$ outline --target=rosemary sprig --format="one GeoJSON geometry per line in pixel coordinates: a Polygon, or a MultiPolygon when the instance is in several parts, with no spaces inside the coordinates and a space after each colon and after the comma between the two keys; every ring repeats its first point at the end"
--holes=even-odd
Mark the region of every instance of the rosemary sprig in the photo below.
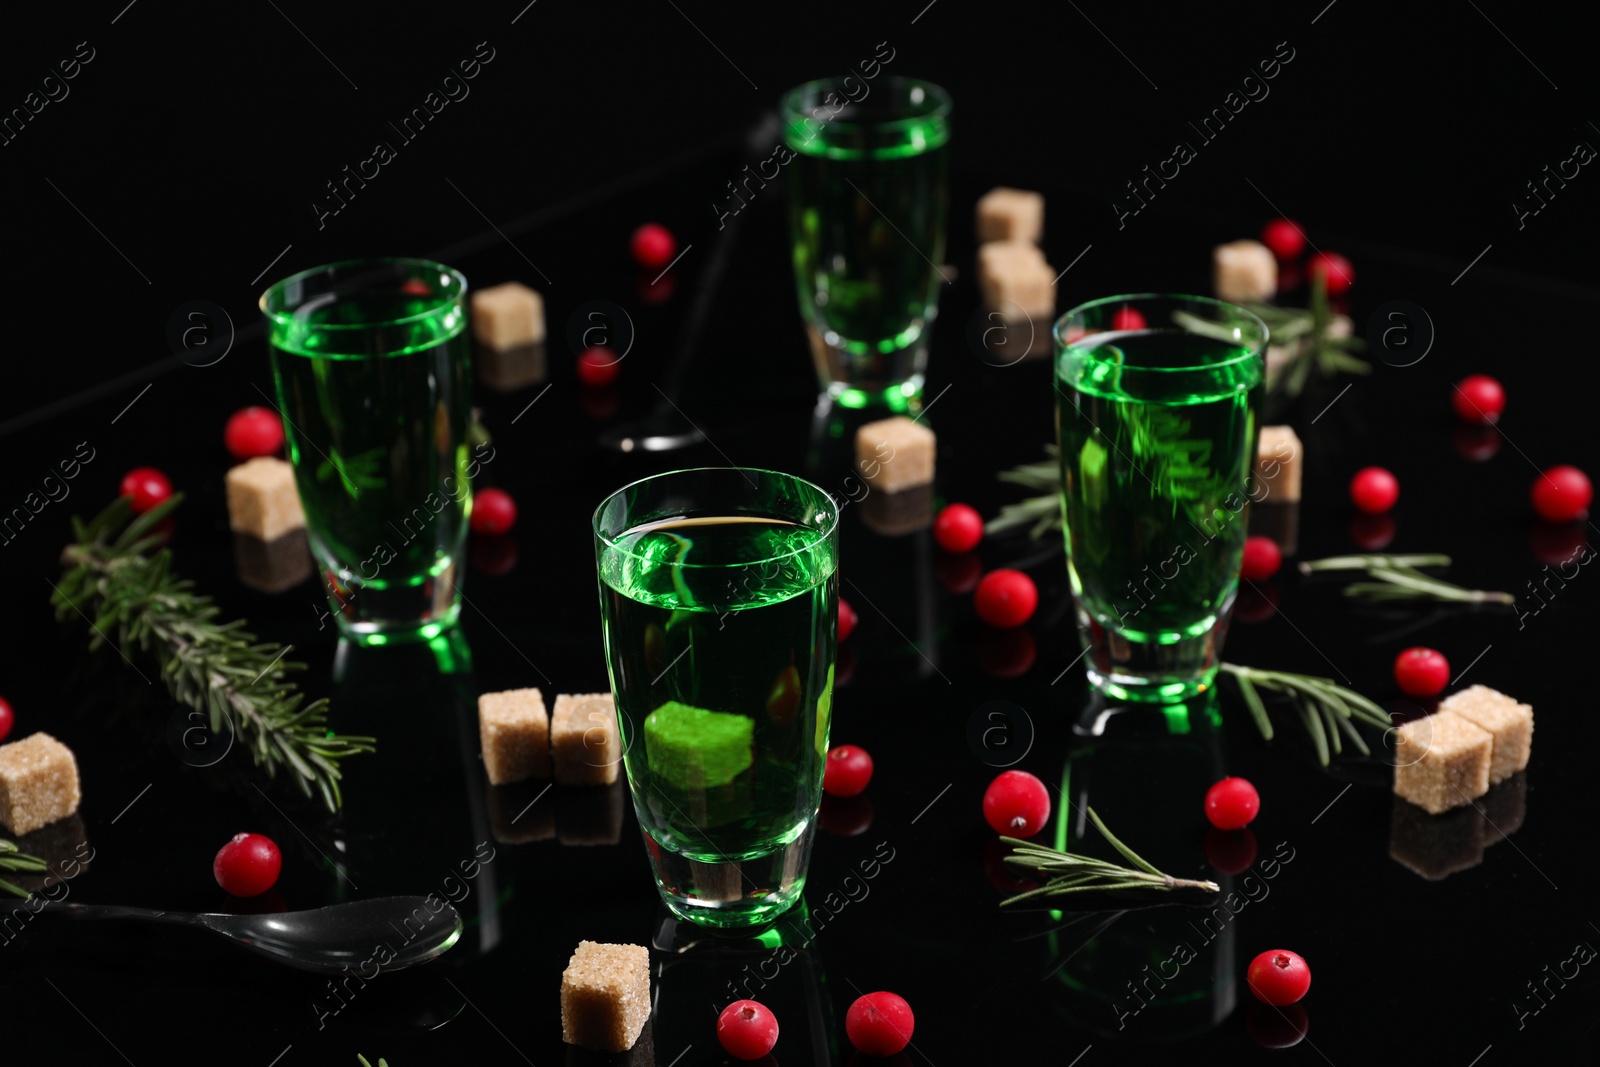
{"type": "Polygon", "coordinates": [[[1484,603],[1508,605],[1515,603],[1512,594],[1496,591],[1470,590],[1422,572],[1419,567],[1450,567],[1451,557],[1440,554],[1356,554],[1302,562],[1298,565],[1302,574],[1309,575],[1321,572],[1360,571],[1377,580],[1372,582],[1355,582],[1344,587],[1345,596],[1381,602],[1394,601],[1432,600],[1480,604],[1484,603]]]}
{"type": "Polygon", "coordinates": [[[1364,756],[1370,756],[1370,750],[1352,724],[1355,720],[1386,729],[1392,724],[1389,715],[1371,700],[1326,678],[1222,663],[1221,670],[1233,677],[1258,729],[1265,740],[1273,740],[1275,732],[1260,693],[1263,689],[1286,697],[1312,740],[1320,765],[1328,766],[1331,755],[1341,755],[1346,738],[1364,756]]]}
{"type": "Polygon", "coordinates": [[[1161,872],[1114,836],[1092,808],[1087,808],[1087,815],[1101,835],[1133,866],[1124,867],[1102,860],[1061,851],[1032,842],[1006,837],[1001,840],[1013,849],[1003,862],[1028,870],[1052,876],[1044,885],[1012,896],[1002,902],[1002,906],[1037,897],[1058,897],[1081,892],[1127,890],[1162,891],[1177,889],[1196,889],[1211,893],[1219,892],[1219,887],[1213,882],[1176,878],[1161,872]]]}
{"type": "Polygon", "coordinates": [[[1304,311],[1277,308],[1270,305],[1251,305],[1250,309],[1266,322],[1273,340],[1284,347],[1286,359],[1278,366],[1269,370],[1266,384],[1268,392],[1279,392],[1295,398],[1302,392],[1314,369],[1325,378],[1341,372],[1370,374],[1372,365],[1353,354],[1366,348],[1365,341],[1349,332],[1348,321],[1335,316],[1329,307],[1324,275],[1312,273],[1308,308],[1304,311]],[[1341,330],[1334,330],[1335,322],[1341,322],[1341,330]],[[1303,329],[1292,328],[1302,322],[1303,329]]]}
{"type": "MultiPolygon", "coordinates": [[[[16,871],[32,873],[46,872],[49,868],[43,859],[20,852],[16,844],[8,840],[0,839],[0,871],[16,871]]],[[[0,878],[0,892],[7,893],[26,899],[32,895],[29,891],[7,880],[0,878]]]]}
{"type": "MultiPolygon", "coordinates": [[[[1347,320],[1333,313],[1328,302],[1323,274],[1315,274],[1312,280],[1308,309],[1289,308],[1268,304],[1251,304],[1246,307],[1268,326],[1272,349],[1281,349],[1284,355],[1281,362],[1270,359],[1266,378],[1267,392],[1297,397],[1303,390],[1314,370],[1326,378],[1341,372],[1371,374],[1371,364],[1353,354],[1366,348],[1365,342],[1351,333],[1347,320]]],[[[1173,318],[1187,330],[1231,342],[1238,341],[1233,328],[1178,311],[1173,318]]]]}
{"type": "Polygon", "coordinates": [[[999,515],[985,524],[985,533],[991,535],[1030,525],[1029,538],[1036,539],[1052,528],[1059,528],[1061,524],[1059,449],[1051,443],[1045,449],[1050,458],[1045,461],[1020,465],[997,475],[999,481],[1021,486],[1041,494],[1016,503],[1003,505],[999,515]]]}
{"type": "Polygon", "coordinates": [[[256,765],[273,778],[286,767],[298,789],[308,797],[317,792],[330,813],[341,807],[339,760],[375,749],[372,737],[339,735],[327,728],[327,700],[302,705],[303,695],[285,676],[304,665],[284,659],[292,646],[257,641],[240,620],[217,621],[218,607],[172,573],[170,553],[150,531],[183,499],[179,493],[129,522],[130,507],[121,497],[88,523],[73,517],[75,542],[62,551],[64,573],[51,599],[61,620],[81,615],[92,622],[91,652],[109,642],[120,651],[135,649],[159,665],[162,679],[174,700],[207,712],[213,735],[227,730],[249,750],[256,765]]]}

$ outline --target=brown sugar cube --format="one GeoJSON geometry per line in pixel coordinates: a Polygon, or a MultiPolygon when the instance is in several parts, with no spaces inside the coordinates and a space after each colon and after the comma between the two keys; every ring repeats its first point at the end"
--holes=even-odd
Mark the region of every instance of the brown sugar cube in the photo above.
{"type": "Polygon", "coordinates": [[[542,342],[546,335],[542,299],[539,293],[518,282],[513,281],[473,292],[471,299],[473,335],[483,345],[496,351],[542,342]]]}
{"type": "Polygon", "coordinates": [[[622,752],[615,705],[611,693],[578,695],[561,694],[556,697],[550,720],[550,741],[555,781],[561,785],[608,785],[617,781],[622,752]]]}
{"type": "Polygon", "coordinates": [[[1286,425],[1262,426],[1259,434],[1256,462],[1256,475],[1258,482],[1266,486],[1268,493],[1260,499],[1276,502],[1297,502],[1301,499],[1302,473],[1302,445],[1292,427],[1286,425]]]}
{"type": "Polygon", "coordinates": [[[566,1045],[563,1067],[658,1067],[662,1064],[669,1064],[669,1060],[663,1059],[658,1061],[653,1044],[653,1020],[647,1019],[639,1037],[632,1048],[625,1053],[617,1054],[598,1053],[575,1045],[566,1045]]]}
{"type": "Polygon", "coordinates": [[[1532,707],[1485,686],[1475,685],[1445,698],[1439,706],[1441,711],[1449,711],[1481,727],[1494,737],[1490,771],[1490,783],[1497,783],[1526,768],[1531,752],[1531,740],[1534,727],[1532,707]]]}
{"type": "Polygon", "coordinates": [[[1428,881],[1439,881],[1451,874],[1476,866],[1482,862],[1484,854],[1483,832],[1487,825],[1481,813],[1474,804],[1434,816],[1401,798],[1394,801],[1391,823],[1390,857],[1428,881]]]}
{"type": "Polygon", "coordinates": [[[1270,299],[1277,292],[1277,267],[1274,255],[1265,245],[1253,240],[1242,240],[1216,246],[1213,253],[1214,287],[1218,298],[1239,303],[1261,302],[1270,299]]]}
{"type": "Polygon", "coordinates": [[[500,785],[524,780],[531,777],[548,778],[550,773],[549,723],[541,692],[536,688],[482,694],[479,698],[480,737],[485,767],[491,784],[500,785]]]}
{"type": "Polygon", "coordinates": [[[977,237],[980,242],[1003,241],[1037,242],[1042,237],[1044,201],[1041,193],[998,186],[978,200],[976,216],[977,237]]]}
{"type": "Polygon", "coordinates": [[[581,940],[562,975],[561,1006],[563,1042],[603,1052],[621,1053],[634,1046],[651,1013],[649,953],[644,946],[604,944],[581,940]]]}
{"type": "Polygon", "coordinates": [[[1394,793],[1435,815],[1468,803],[1487,792],[1493,739],[1489,732],[1448,711],[1442,711],[1406,723],[1398,729],[1394,793]]]}
{"type": "Polygon", "coordinates": [[[271,542],[292,531],[305,528],[305,520],[296,488],[292,466],[286,461],[273,457],[257,457],[231,468],[226,477],[226,494],[230,526],[234,531],[251,535],[264,542],[271,542]]]}
{"type": "Polygon", "coordinates": [[[78,770],[74,755],[68,747],[51,736],[41,732],[0,747],[0,824],[12,833],[20,835],[70,816],[76,812],[81,798],[78,770]]]}
{"type": "Polygon", "coordinates": [[[981,245],[979,252],[979,285],[985,305],[991,310],[1003,313],[1010,319],[1030,318],[1043,321],[1047,333],[1054,314],[1056,299],[1055,273],[1037,247],[1030,243],[1018,241],[996,241],[981,245]]]}
{"type": "Polygon", "coordinates": [[[933,483],[935,467],[936,436],[932,430],[903,415],[864,424],[856,434],[857,467],[872,488],[888,493],[933,483]]]}

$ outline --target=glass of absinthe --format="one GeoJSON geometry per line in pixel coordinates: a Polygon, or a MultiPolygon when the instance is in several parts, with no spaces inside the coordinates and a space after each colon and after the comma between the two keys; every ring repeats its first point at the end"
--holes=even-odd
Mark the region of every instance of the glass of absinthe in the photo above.
{"type": "Polygon", "coordinates": [[[344,634],[368,645],[404,638],[431,638],[457,621],[462,558],[472,501],[470,480],[494,452],[469,449],[470,367],[465,277],[447,266],[426,260],[401,258],[341,262],[297,273],[272,285],[261,298],[280,414],[311,546],[322,569],[331,608],[344,634]]]}
{"type": "Polygon", "coordinates": [[[1068,312],[1056,323],[1055,391],[1068,568],[1090,680],[1104,692],[1123,699],[1173,701],[1200,693],[1212,686],[1238,585],[1249,503],[1259,494],[1254,475],[1268,328],[1248,310],[1206,297],[1142,294],[1093,300],[1068,312]]]}
{"type": "Polygon", "coordinates": [[[605,648],[623,743],[623,763],[659,890],[668,907],[683,919],[718,928],[750,928],[774,919],[797,900],[804,886],[827,751],[836,643],[838,591],[838,507],[826,492],[799,478],[754,468],[704,468],[663,474],[628,485],[605,499],[594,514],[594,531],[605,648]]]}

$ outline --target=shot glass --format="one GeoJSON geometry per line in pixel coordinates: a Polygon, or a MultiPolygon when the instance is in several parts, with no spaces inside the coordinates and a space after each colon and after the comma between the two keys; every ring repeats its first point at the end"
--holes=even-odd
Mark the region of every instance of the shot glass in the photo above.
{"type": "Polygon", "coordinates": [[[623,744],[623,764],[657,885],[667,907],[681,918],[714,928],[749,928],[771,921],[796,901],[803,890],[818,812],[829,729],[837,630],[838,507],[826,492],[795,476],[755,469],[707,467],[664,474],[625,486],[601,502],[593,521],[605,648],[623,744]]]}
{"type": "Polygon", "coordinates": [[[786,145],[793,157],[786,162],[793,258],[801,314],[807,325],[822,390],[839,405],[852,408],[881,407],[903,412],[920,400],[927,363],[927,334],[936,315],[946,234],[951,99],[945,90],[929,82],[889,75],[870,79],[854,76],[811,81],[787,92],[780,101],[786,145]]]}
{"type": "Polygon", "coordinates": [[[432,638],[455,622],[471,495],[470,478],[493,457],[493,450],[469,449],[470,363],[464,276],[449,267],[417,258],[346,261],[298,273],[271,286],[260,299],[280,410],[311,547],[322,568],[332,611],[342,631],[362,644],[409,637],[432,638]]]}
{"type": "Polygon", "coordinates": [[[1179,701],[1212,686],[1239,580],[1248,505],[1252,499],[1267,327],[1244,308],[1203,297],[1143,294],[1102,298],[1069,310],[1055,325],[1057,425],[1069,574],[1091,682],[1108,695],[1130,700],[1179,701]]]}

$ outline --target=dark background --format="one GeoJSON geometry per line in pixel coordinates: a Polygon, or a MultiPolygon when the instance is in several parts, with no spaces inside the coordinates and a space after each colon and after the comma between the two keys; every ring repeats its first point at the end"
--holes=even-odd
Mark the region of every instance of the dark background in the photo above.
{"type": "MultiPolygon", "coordinates": [[[[1277,207],[1313,226],[1312,240],[1354,256],[1377,247],[1409,250],[1411,270],[1452,277],[1492,242],[1477,270],[1526,272],[1557,282],[1593,284],[1594,259],[1573,237],[1594,231],[1598,198],[1586,189],[1588,168],[1520,232],[1509,202],[1526,181],[1568,156],[1575,138],[1592,139],[1594,73],[1585,38],[1557,12],[1519,5],[1336,3],[1312,25],[1322,4],[1237,3],[1222,13],[1206,7],[937,2],[911,24],[927,0],[763,11],[743,5],[539,1],[511,25],[523,4],[247,4],[229,9],[139,1],[112,23],[122,4],[32,5],[7,16],[0,107],[20,106],[39,79],[86,40],[96,56],[0,155],[7,224],[6,290],[22,298],[12,324],[35,338],[0,400],[0,427],[89,386],[120,379],[163,358],[168,317],[185,300],[204,299],[224,307],[237,325],[253,324],[258,292],[277,276],[350,256],[435,251],[488,229],[636,175],[742,127],[789,85],[855,64],[884,40],[897,52],[889,70],[939,80],[958,101],[956,168],[1081,198],[1082,210],[1052,213],[1050,233],[1067,247],[1116,243],[1128,263],[1166,240],[1160,218],[1167,210],[1256,220],[1277,207]],[[1153,165],[1283,40],[1297,57],[1154,203],[1119,232],[1109,203],[1146,164],[1153,165]],[[484,40],[497,58],[324,229],[310,205],[345,165],[356,166],[379,137],[484,40]]],[[[601,235],[555,262],[531,238],[524,251],[559,286],[579,286],[615,248],[601,235]]],[[[654,208],[689,243],[712,227],[720,182],[654,208]]]]}
{"type": "MultiPolygon", "coordinates": [[[[210,855],[234,831],[258,828],[286,846],[281,902],[291,909],[384,892],[425,892],[481,840],[489,812],[472,721],[475,692],[526,685],[582,693],[605,685],[586,518],[607,490],[668,466],[733,462],[802,472],[832,490],[849,474],[849,439],[812,420],[814,385],[792,292],[777,185],[751,208],[699,344],[683,404],[713,442],[668,458],[603,453],[596,432],[648,410],[703,270],[741,135],[786,86],[850,66],[888,41],[892,71],[940,81],[956,98],[950,260],[960,274],[943,293],[927,390],[940,440],[939,501],[965,499],[989,516],[1015,497],[994,472],[1036,458],[1052,434],[1046,365],[988,368],[970,352],[972,201],[998,182],[1047,192],[1045,251],[1063,276],[1058,307],[1121,290],[1208,290],[1210,245],[1250,234],[1280,210],[1357,265],[1349,311],[1361,332],[1379,304],[1401,298],[1426,308],[1439,337],[1423,363],[1320,386],[1273,416],[1297,427],[1308,455],[1299,555],[1314,559],[1356,547],[1343,486],[1360,465],[1384,463],[1404,486],[1392,550],[1451,552],[1455,582],[1521,593],[1594,528],[1543,526],[1525,506],[1534,471],[1561,461],[1600,471],[1593,427],[1596,203],[1588,167],[1519,232],[1511,199],[1580,138],[1598,146],[1589,38],[1567,15],[1508,5],[1231,5],[1227,9],[939,2],[780,10],[727,4],[342,5],[246,4],[229,9],[139,1],[8,14],[0,107],[19,106],[47,69],[87,40],[96,56],[0,155],[15,343],[0,401],[0,505],[9,510],[83,440],[97,459],[0,554],[10,592],[0,683],[24,734],[47,728],[77,751],[86,787],[81,829],[98,853],[72,899],[203,910],[233,907],[210,880],[210,855]],[[502,456],[483,476],[522,503],[511,568],[475,541],[462,626],[473,669],[443,676],[427,649],[338,652],[314,581],[271,597],[240,584],[223,501],[223,421],[272,387],[255,317],[260,289],[286,273],[349,256],[437,254],[481,286],[516,277],[546,294],[551,390],[474,394],[502,456]],[[97,511],[127,468],[160,465],[187,494],[172,545],[178,568],[268,639],[294,642],[308,694],[332,696],[339,729],[379,733],[381,755],[350,761],[346,812],[331,820],[281,785],[259,792],[237,752],[216,772],[183,765],[161,732],[171,709],[110,654],[86,656],[81,625],[53,622],[46,599],[71,515],[97,511]],[[310,203],[483,40],[496,54],[455,102],[320,231],[310,203]],[[581,391],[560,335],[575,308],[596,298],[627,308],[639,335],[615,393],[581,391]],[[1512,403],[1480,462],[1449,416],[1450,382],[1480,370],[1502,378],[1512,403]],[[224,361],[200,369],[171,354],[168,323],[191,300],[222,307],[238,333],[224,361]],[[648,218],[672,226],[686,252],[663,304],[626,258],[627,234],[648,218]],[[1213,143],[1201,146],[1188,129],[1285,40],[1296,57],[1213,143]],[[1119,228],[1110,201],[1183,138],[1200,150],[1148,209],[1119,228]]],[[[1279,578],[1279,611],[1234,625],[1228,659],[1338,677],[1400,712],[1388,665],[1411,642],[1445,650],[1456,670],[1536,705],[1540,721],[1523,825],[1467,870],[1430,883],[1390,859],[1394,812],[1383,768],[1354,761],[1321,772],[1287,716],[1267,747],[1225,690],[1225,734],[1204,744],[1206,770],[1248,775],[1267,799],[1255,829],[1264,857],[1282,840],[1298,852],[1267,901],[1244,910],[1212,999],[1240,1006],[1196,1034],[1152,1011],[1135,1043],[1106,1006],[1049,978],[1059,950],[1041,917],[998,914],[977,800],[993,771],[967,741],[971,715],[991,699],[1026,708],[1037,737],[1022,765],[1053,784],[1088,747],[1070,727],[1090,710],[1057,542],[1005,537],[981,546],[982,567],[1024,565],[1039,583],[1042,608],[1020,637],[998,638],[979,624],[926,533],[884,538],[852,507],[842,536],[862,628],[846,646],[855,677],[840,685],[834,740],[866,745],[879,760],[865,832],[820,834],[808,894],[812,908],[884,840],[898,857],[774,989],[782,1064],[851,1062],[842,1015],[859,990],[897,989],[918,1009],[915,1064],[1231,1061],[1294,1055],[1308,1062],[1578,1062],[1594,1042],[1600,984],[1587,967],[1522,1028],[1512,1004],[1594,932],[1590,691],[1595,593],[1587,570],[1520,629],[1514,614],[1454,614],[1406,635],[1342,602],[1334,585],[1279,578]],[[1313,962],[1309,1039],[1286,1054],[1259,1049],[1241,970],[1265,947],[1293,947],[1313,962]]],[[[577,938],[647,943],[662,915],[632,825],[615,846],[503,845],[469,900],[470,938],[436,967],[388,979],[318,1031],[320,983],[164,930],[38,923],[0,948],[8,1020],[22,1047],[93,1062],[353,1063],[356,1050],[392,1063],[562,1061],[554,988],[577,938]]],[[[1159,751],[1089,797],[1116,830],[1173,873],[1208,876],[1197,794],[1159,751]]],[[[657,977],[658,1063],[716,1063],[709,1011],[733,965],[704,959],[657,977]]],[[[558,824],[583,826],[605,800],[550,794],[558,824]]]]}

